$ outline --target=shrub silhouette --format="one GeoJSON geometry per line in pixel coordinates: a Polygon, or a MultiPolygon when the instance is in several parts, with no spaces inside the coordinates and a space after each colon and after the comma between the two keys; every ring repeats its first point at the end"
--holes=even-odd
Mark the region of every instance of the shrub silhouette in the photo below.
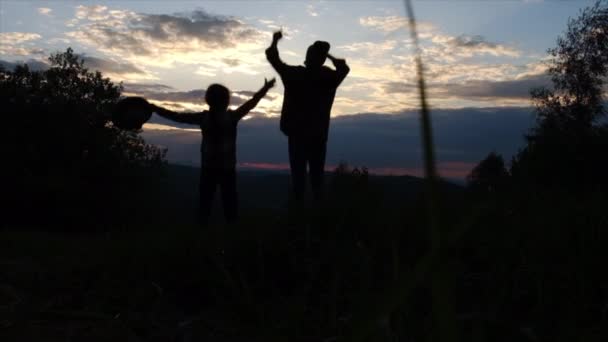
{"type": "Polygon", "coordinates": [[[548,51],[552,57],[549,62],[548,72],[552,80],[552,88],[539,88],[532,90],[531,94],[536,110],[537,124],[526,137],[527,144],[513,160],[511,171],[514,177],[526,184],[544,187],[562,187],[584,189],[607,186],[608,159],[605,152],[608,142],[608,126],[605,119],[604,86],[608,70],[608,1],[598,1],[594,6],[584,9],[578,18],[570,19],[566,33],[557,39],[557,47],[548,51]]]}
{"type": "Polygon", "coordinates": [[[469,189],[474,192],[487,194],[496,193],[502,190],[506,184],[509,175],[505,166],[502,155],[492,152],[475,167],[467,177],[467,184],[469,189]]]}
{"type": "Polygon", "coordinates": [[[63,53],[52,54],[49,59],[51,66],[47,71],[30,71],[27,65],[17,66],[13,71],[0,69],[0,103],[2,108],[4,125],[3,140],[6,176],[2,179],[7,185],[2,199],[12,219],[22,223],[32,220],[43,223],[79,221],[85,218],[96,223],[110,219],[110,213],[118,214],[125,207],[123,202],[134,202],[124,196],[142,185],[144,170],[157,169],[163,164],[164,151],[147,144],[135,133],[118,129],[111,124],[109,114],[120,97],[122,86],[114,84],[100,73],[87,70],[71,48],[63,53]]]}

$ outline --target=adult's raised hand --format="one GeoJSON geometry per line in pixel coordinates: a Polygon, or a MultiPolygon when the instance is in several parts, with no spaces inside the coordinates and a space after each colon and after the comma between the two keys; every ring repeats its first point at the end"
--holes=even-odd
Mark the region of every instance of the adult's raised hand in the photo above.
{"type": "Polygon", "coordinates": [[[282,30],[278,30],[273,33],[273,42],[278,42],[281,38],[282,40],[283,35],[282,30]]]}

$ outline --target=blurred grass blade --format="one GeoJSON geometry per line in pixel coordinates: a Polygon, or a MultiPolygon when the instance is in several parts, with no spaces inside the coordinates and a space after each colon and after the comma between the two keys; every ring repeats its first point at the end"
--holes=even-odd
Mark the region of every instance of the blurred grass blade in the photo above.
{"type": "Polygon", "coordinates": [[[409,29],[415,52],[415,58],[420,99],[420,107],[421,129],[425,174],[427,189],[426,197],[427,201],[427,220],[429,228],[431,247],[430,252],[431,256],[430,285],[432,296],[433,323],[434,328],[431,334],[431,341],[458,341],[457,334],[456,317],[453,292],[454,290],[453,277],[450,273],[448,260],[444,260],[444,253],[442,253],[442,237],[439,224],[440,216],[437,193],[437,179],[432,127],[429,107],[427,101],[426,87],[422,59],[422,55],[417,35],[416,22],[411,0],[405,0],[405,6],[408,17],[409,29]]]}
{"type": "Polygon", "coordinates": [[[378,328],[379,323],[382,318],[392,313],[398,308],[404,309],[404,306],[412,292],[425,278],[431,269],[432,264],[434,264],[432,253],[428,253],[419,260],[411,271],[407,273],[401,272],[394,285],[378,298],[368,297],[366,303],[363,303],[355,313],[351,324],[352,328],[343,338],[343,341],[355,342],[367,340],[378,328]]]}
{"type": "Polygon", "coordinates": [[[434,146],[432,132],[432,127],[429,107],[427,101],[426,88],[423,70],[421,51],[418,40],[416,24],[411,1],[406,0],[405,5],[408,17],[409,29],[414,48],[417,77],[420,100],[420,113],[422,141],[424,164],[425,175],[427,186],[427,203],[428,217],[431,237],[432,249],[439,249],[441,236],[438,227],[438,211],[436,197],[436,184],[437,180],[435,162],[434,146]]]}

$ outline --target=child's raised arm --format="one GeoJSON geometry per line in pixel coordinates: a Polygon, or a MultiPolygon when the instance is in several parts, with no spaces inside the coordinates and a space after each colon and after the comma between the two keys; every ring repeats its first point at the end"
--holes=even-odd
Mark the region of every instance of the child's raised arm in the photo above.
{"type": "Polygon", "coordinates": [[[200,125],[203,113],[180,113],[172,111],[167,109],[150,103],[149,105],[151,111],[165,118],[176,122],[189,124],[200,125]]]}
{"type": "Polygon", "coordinates": [[[237,121],[239,120],[249,113],[259,102],[266,94],[270,88],[272,88],[275,84],[276,80],[277,79],[273,78],[269,81],[266,79],[263,87],[256,93],[254,95],[251,99],[247,101],[235,110],[236,117],[237,121]]]}

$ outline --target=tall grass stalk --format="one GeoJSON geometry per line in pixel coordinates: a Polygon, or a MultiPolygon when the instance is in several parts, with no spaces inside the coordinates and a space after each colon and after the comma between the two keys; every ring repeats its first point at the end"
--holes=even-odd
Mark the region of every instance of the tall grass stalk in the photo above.
{"type": "Polygon", "coordinates": [[[433,329],[431,339],[435,341],[457,341],[457,331],[453,289],[453,278],[449,272],[448,261],[444,258],[445,253],[442,249],[442,236],[440,228],[440,215],[437,192],[437,180],[436,165],[430,113],[427,97],[421,51],[418,39],[415,17],[411,0],[405,0],[404,3],[408,17],[409,30],[414,48],[420,104],[420,110],[421,132],[426,183],[427,219],[430,236],[431,271],[430,278],[430,286],[432,295],[433,329]]]}
{"type": "Polygon", "coordinates": [[[405,6],[408,17],[409,29],[414,49],[418,87],[420,99],[420,110],[421,132],[423,152],[425,177],[427,185],[427,206],[431,243],[431,248],[435,250],[439,250],[441,238],[439,230],[438,219],[439,216],[437,203],[436,188],[437,176],[436,171],[434,147],[432,132],[432,126],[429,107],[427,101],[426,89],[421,52],[418,39],[415,19],[412,6],[410,0],[405,0],[405,6]]]}
{"type": "MultiPolygon", "coordinates": [[[[343,336],[343,341],[361,341],[368,340],[377,330],[380,321],[387,318],[397,309],[404,309],[407,304],[407,300],[415,289],[423,283],[430,283],[432,292],[433,330],[431,341],[457,341],[458,337],[453,299],[453,279],[447,267],[440,229],[440,216],[437,193],[437,178],[430,112],[427,98],[422,59],[417,35],[416,22],[410,0],[405,0],[404,4],[409,20],[409,28],[415,51],[415,58],[421,106],[421,131],[426,183],[427,219],[429,230],[430,248],[408,273],[395,268],[396,279],[392,287],[378,298],[368,297],[354,314],[350,331],[343,336]]],[[[459,234],[450,237],[457,239],[459,234]]]]}
{"type": "Polygon", "coordinates": [[[453,293],[454,289],[453,276],[450,272],[448,265],[449,261],[445,258],[445,254],[442,248],[442,236],[440,228],[440,215],[437,192],[437,178],[432,127],[429,106],[427,102],[427,97],[422,56],[417,34],[416,23],[411,0],[405,0],[404,2],[409,21],[409,29],[415,52],[415,58],[420,99],[421,131],[427,192],[426,191],[427,207],[427,217],[430,236],[431,256],[430,285],[432,296],[433,323],[432,340],[443,341],[458,341],[454,297],[453,293]]]}

